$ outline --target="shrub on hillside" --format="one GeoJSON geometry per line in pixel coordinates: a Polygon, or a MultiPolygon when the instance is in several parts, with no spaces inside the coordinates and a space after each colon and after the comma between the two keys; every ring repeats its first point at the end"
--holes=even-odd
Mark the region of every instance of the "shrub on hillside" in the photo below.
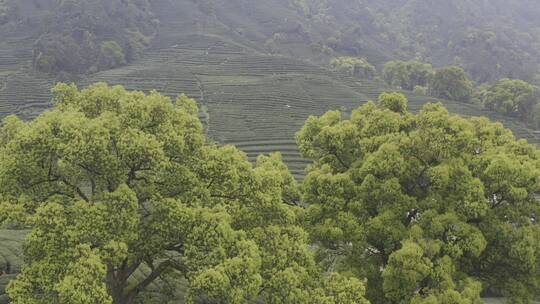
{"type": "Polygon", "coordinates": [[[126,58],[123,50],[121,46],[114,41],[106,41],[101,44],[99,59],[99,64],[101,69],[106,69],[115,67],[126,64],[126,58]]]}
{"type": "Polygon", "coordinates": [[[481,100],[484,106],[489,109],[494,110],[507,115],[519,117],[522,121],[529,122],[534,119],[535,109],[536,104],[540,101],[540,97],[538,93],[538,88],[522,80],[507,79],[502,79],[481,92],[481,100]]]}
{"type": "Polygon", "coordinates": [[[372,79],[376,75],[376,71],[375,67],[368,62],[366,58],[350,57],[338,57],[331,60],[330,64],[333,69],[337,71],[344,72],[352,76],[367,79],[372,79]]]}
{"type": "Polygon", "coordinates": [[[432,66],[429,64],[423,63],[416,61],[390,61],[385,63],[382,76],[385,82],[392,87],[396,87],[412,91],[416,86],[425,87],[428,85],[429,81],[432,76],[433,72],[432,66]]]}
{"type": "Polygon", "coordinates": [[[462,68],[455,66],[447,67],[436,70],[429,84],[429,90],[431,95],[438,98],[465,102],[469,102],[473,93],[473,85],[462,68]]]}

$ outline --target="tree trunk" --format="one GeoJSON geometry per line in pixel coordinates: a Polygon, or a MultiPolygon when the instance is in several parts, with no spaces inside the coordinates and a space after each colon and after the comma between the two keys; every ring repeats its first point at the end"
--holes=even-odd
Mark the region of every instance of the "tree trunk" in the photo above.
{"type": "Polygon", "coordinates": [[[106,281],[107,287],[112,298],[114,304],[131,304],[135,303],[135,299],[139,292],[132,291],[126,294],[127,284],[127,278],[123,273],[119,274],[113,271],[109,271],[106,281]]]}

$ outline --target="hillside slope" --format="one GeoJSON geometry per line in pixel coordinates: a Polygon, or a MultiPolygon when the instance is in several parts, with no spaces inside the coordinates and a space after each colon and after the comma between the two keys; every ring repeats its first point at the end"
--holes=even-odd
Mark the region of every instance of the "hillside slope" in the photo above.
{"type": "MultiPolygon", "coordinates": [[[[187,11],[191,14],[184,16],[176,16],[178,20],[189,20],[197,30],[225,35],[261,51],[299,57],[318,63],[326,63],[332,56],[364,56],[373,64],[379,67],[386,61],[393,59],[417,59],[433,63],[436,67],[453,64],[463,65],[473,79],[481,83],[505,77],[523,78],[530,81],[537,75],[540,61],[540,23],[536,17],[540,12],[540,8],[535,1],[527,0],[506,1],[434,0],[275,0],[262,1],[230,0],[207,0],[175,1],[159,0],[153,2],[157,11],[167,6],[169,12],[187,11]]],[[[166,22],[168,18],[157,12],[159,16],[166,22]]]]}
{"type": "MultiPolygon", "coordinates": [[[[159,33],[152,46],[135,61],[125,66],[93,74],[76,81],[82,86],[95,82],[104,81],[110,84],[121,84],[129,89],[146,90],[155,89],[173,98],[183,92],[198,100],[201,106],[201,118],[206,125],[209,135],[218,142],[236,144],[253,159],[260,153],[281,151],[295,176],[301,178],[307,161],[300,158],[294,142],[294,135],[309,115],[319,115],[330,109],[349,111],[369,100],[375,99],[381,92],[389,90],[384,84],[374,81],[357,79],[330,71],[322,66],[289,56],[267,54],[261,45],[257,45],[253,37],[269,35],[275,30],[270,25],[281,24],[274,20],[277,15],[269,14],[268,28],[262,15],[238,21],[234,15],[227,17],[227,13],[235,12],[235,5],[245,4],[244,10],[254,6],[251,2],[232,0],[230,10],[221,12],[219,18],[203,13],[199,4],[193,1],[155,0],[154,11],[161,21],[159,33]],[[241,36],[235,29],[251,28],[241,36]],[[247,24],[248,20],[259,20],[261,24],[247,24]]],[[[32,118],[49,106],[50,88],[55,81],[50,76],[36,72],[31,68],[31,49],[33,40],[38,34],[34,25],[41,18],[39,10],[31,10],[29,3],[26,22],[10,32],[3,33],[6,39],[0,40],[0,74],[2,83],[0,87],[0,116],[15,113],[26,118],[32,118]]],[[[502,122],[519,136],[536,143],[538,139],[532,131],[512,120],[478,108],[469,104],[444,101],[450,112],[466,115],[485,115],[502,122]]],[[[278,5],[280,0],[271,0],[257,6],[253,14],[260,13],[267,9],[272,12],[282,12],[285,19],[295,20],[294,10],[278,5]]],[[[411,109],[416,110],[433,98],[409,94],[411,109]]]]}

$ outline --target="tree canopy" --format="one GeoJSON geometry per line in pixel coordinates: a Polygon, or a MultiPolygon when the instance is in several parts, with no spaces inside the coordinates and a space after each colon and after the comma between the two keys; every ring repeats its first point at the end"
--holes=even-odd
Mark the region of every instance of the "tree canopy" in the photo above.
{"type": "Polygon", "coordinates": [[[260,298],[266,303],[364,303],[364,285],[360,280],[335,273],[325,274],[318,267],[308,245],[308,235],[298,224],[298,186],[278,155],[260,156],[253,167],[242,152],[231,146],[218,147],[205,138],[194,101],[182,95],[175,102],[157,93],[128,92],[119,86],[111,87],[101,83],[80,91],[73,85],[58,84],[53,91],[55,108],[26,123],[13,116],[7,117],[0,132],[0,209],[14,211],[0,218],[1,222],[18,220],[31,229],[24,246],[25,266],[6,291],[14,303],[134,303],[153,284],[187,284],[186,302],[247,303],[260,298]]]}
{"type": "Polygon", "coordinates": [[[383,80],[389,85],[395,87],[399,87],[406,90],[413,90],[416,86],[427,87],[428,84],[433,72],[432,66],[429,64],[423,63],[416,61],[390,61],[385,63],[383,71],[383,80]]]}
{"type": "Polygon", "coordinates": [[[481,303],[481,291],[490,291],[510,298],[513,303],[527,303],[540,294],[540,205],[535,195],[540,189],[540,151],[523,140],[516,140],[511,132],[498,123],[491,123],[485,118],[463,118],[452,116],[439,104],[426,104],[418,114],[407,113],[404,95],[386,94],[376,103],[370,102],[353,111],[349,119],[344,119],[339,111],[331,111],[319,117],[310,117],[297,135],[297,142],[303,156],[314,160],[302,185],[303,202],[308,206],[304,215],[307,229],[318,250],[317,256],[321,264],[332,270],[347,270],[361,278],[367,278],[367,298],[373,303],[481,303]]]}
{"type": "Polygon", "coordinates": [[[352,76],[355,76],[361,78],[370,79],[374,77],[376,73],[375,67],[368,62],[365,58],[347,57],[338,57],[331,60],[330,64],[333,69],[344,72],[352,76]]]}
{"type": "Polygon", "coordinates": [[[441,68],[436,70],[430,82],[429,89],[432,96],[440,98],[465,102],[469,102],[473,92],[473,87],[472,83],[468,78],[466,73],[462,68],[454,66],[441,68]]]}
{"type": "Polygon", "coordinates": [[[509,115],[517,116],[524,121],[531,121],[534,119],[535,107],[540,99],[538,93],[538,89],[534,86],[522,80],[502,79],[481,92],[481,101],[486,108],[500,112],[509,115]]]}

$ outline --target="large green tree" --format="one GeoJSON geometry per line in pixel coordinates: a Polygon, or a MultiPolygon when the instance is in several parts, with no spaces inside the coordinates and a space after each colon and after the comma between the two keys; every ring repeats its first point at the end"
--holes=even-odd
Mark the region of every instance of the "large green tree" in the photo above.
{"type": "Polygon", "coordinates": [[[371,79],[375,76],[376,72],[375,67],[368,62],[366,58],[348,57],[338,57],[331,60],[330,64],[334,70],[347,73],[352,76],[367,79],[371,79]]]}
{"type": "Polygon", "coordinates": [[[466,73],[462,68],[455,66],[447,67],[436,70],[430,81],[429,88],[431,95],[438,98],[467,102],[470,100],[473,92],[473,87],[472,83],[468,78],[466,73]]]}
{"type": "Polygon", "coordinates": [[[6,119],[0,133],[0,210],[13,210],[0,220],[19,220],[31,228],[24,247],[25,267],[7,289],[13,303],[78,303],[82,304],[109,303],[121,304],[134,303],[152,284],[187,284],[186,302],[225,303],[246,303],[260,297],[267,303],[363,303],[364,284],[357,279],[334,274],[325,275],[319,270],[307,245],[308,235],[297,223],[298,186],[278,154],[260,157],[254,167],[242,152],[231,146],[217,147],[205,138],[195,102],[182,95],[175,102],[154,92],[147,95],[101,84],[80,91],[74,86],[60,84],[53,89],[55,108],[26,123],[13,116],[6,119]]]}
{"type": "Polygon", "coordinates": [[[433,73],[432,65],[416,61],[390,61],[385,63],[383,71],[383,80],[389,85],[395,87],[399,87],[406,90],[412,90],[418,86],[426,88],[433,73]]]}
{"type": "Polygon", "coordinates": [[[360,278],[367,278],[367,297],[373,303],[479,303],[481,290],[489,290],[508,297],[515,303],[527,303],[540,293],[540,205],[535,196],[540,188],[540,151],[523,140],[516,140],[511,132],[498,123],[491,123],[485,118],[463,118],[452,116],[439,104],[428,104],[416,115],[406,111],[406,98],[399,94],[383,94],[378,103],[369,102],[353,112],[349,119],[344,119],[339,111],[331,111],[319,117],[310,117],[297,135],[297,142],[303,155],[314,160],[302,185],[303,199],[307,207],[304,216],[313,241],[318,246],[318,259],[331,270],[348,270],[360,278]]]}
{"type": "Polygon", "coordinates": [[[481,92],[481,100],[486,108],[510,115],[517,116],[524,121],[532,121],[534,118],[535,107],[540,99],[536,87],[522,80],[502,79],[493,85],[487,88],[487,90],[481,92]]]}

